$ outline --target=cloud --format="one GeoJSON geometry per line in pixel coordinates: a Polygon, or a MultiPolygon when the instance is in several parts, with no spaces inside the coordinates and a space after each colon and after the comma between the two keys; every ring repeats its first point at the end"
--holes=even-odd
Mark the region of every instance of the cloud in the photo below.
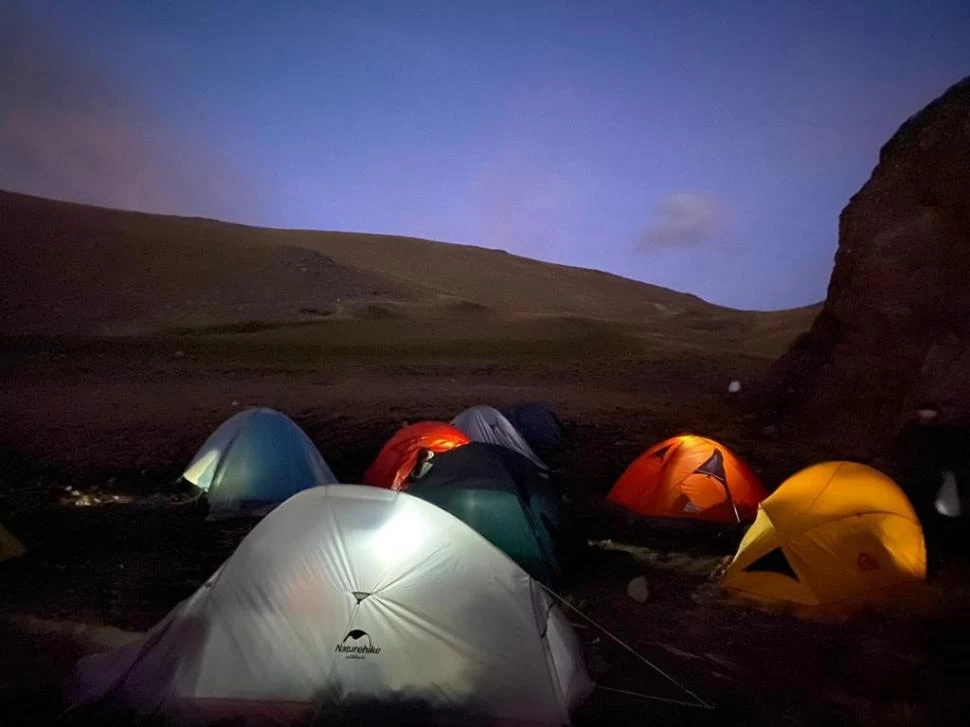
{"type": "Polygon", "coordinates": [[[709,196],[696,193],[683,192],[666,195],[656,206],[650,226],[641,239],[638,247],[642,250],[688,247],[698,245],[713,238],[723,226],[724,219],[719,205],[709,196]]]}
{"type": "Polygon", "coordinates": [[[71,47],[63,29],[27,10],[29,3],[0,3],[0,189],[99,205],[156,212],[225,217],[237,220],[258,210],[256,191],[213,151],[185,142],[175,131],[158,124],[148,102],[139,98],[107,69],[90,60],[91,54],[71,47]]]}

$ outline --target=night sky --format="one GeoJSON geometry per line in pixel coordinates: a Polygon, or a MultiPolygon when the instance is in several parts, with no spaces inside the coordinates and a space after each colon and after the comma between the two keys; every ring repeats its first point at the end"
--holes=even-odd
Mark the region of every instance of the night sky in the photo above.
{"type": "Polygon", "coordinates": [[[837,242],[837,214],[875,166],[879,148],[905,119],[970,71],[970,2],[871,0],[685,2],[533,0],[363,0],[302,2],[163,0],[0,0],[0,188],[115,207],[213,217],[261,225],[403,234],[504,249],[539,259],[597,268],[700,295],[718,304],[761,309],[792,307],[823,299],[837,242]]]}

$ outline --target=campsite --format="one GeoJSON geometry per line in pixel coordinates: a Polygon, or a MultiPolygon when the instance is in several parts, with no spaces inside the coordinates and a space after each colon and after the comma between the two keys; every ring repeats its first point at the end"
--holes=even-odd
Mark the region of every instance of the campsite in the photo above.
{"type": "Polygon", "coordinates": [[[966,3],[778,3],[743,10],[626,2],[432,3],[60,3],[0,1],[0,725],[175,727],[695,725],[892,727],[965,724],[970,702],[970,84],[966,3]]]}
{"type": "MultiPolygon", "coordinates": [[[[178,477],[219,424],[249,407],[269,407],[285,413],[308,435],[340,482],[359,478],[402,424],[431,420],[448,422],[466,408],[487,402],[498,409],[530,400],[548,402],[569,428],[569,447],[540,450],[557,486],[592,544],[583,567],[561,593],[570,603],[717,708],[711,712],[597,689],[573,717],[576,725],[653,718],[675,724],[800,724],[808,720],[852,724],[912,724],[956,719],[953,706],[968,694],[951,669],[967,657],[964,644],[948,635],[970,600],[960,561],[937,567],[929,584],[930,611],[871,611],[845,625],[726,604],[711,577],[736,550],[742,532],[733,528],[682,529],[652,526],[604,507],[605,498],[624,470],[651,446],[678,432],[697,432],[728,445],[770,489],[810,464],[839,458],[838,453],[788,439],[750,420],[739,397],[727,390],[732,379],[755,387],[783,346],[806,326],[812,312],[796,311],[760,319],[750,330],[726,321],[720,329],[672,330],[661,342],[632,325],[558,318],[509,322],[509,339],[490,338],[488,326],[465,326],[460,319],[438,321],[447,338],[416,340],[425,320],[360,320],[351,339],[342,321],[242,332],[203,332],[93,339],[50,335],[6,340],[2,350],[4,429],[4,523],[28,546],[28,555],[3,563],[4,713],[52,721],[61,711],[61,685],[80,655],[125,643],[129,632],[145,632],[210,577],[258,521],[258,517],[206,521],[178,477]],[[629,581],[644,575],[650,596],[641,604],[626,594],[629,581]],[[542,344],[524,345],[513,338],[518,325],[542,344]]],[[[603,686],[683,701],[684,693],[572,613],[592,676],[603,686]]]]}

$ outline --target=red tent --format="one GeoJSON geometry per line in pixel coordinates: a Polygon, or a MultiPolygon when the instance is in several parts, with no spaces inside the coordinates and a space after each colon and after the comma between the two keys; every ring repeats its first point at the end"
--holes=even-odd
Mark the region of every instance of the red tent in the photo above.
{"type": "Polygon", "coordinates": [[[404,427],[397,431],[384,446],[373,463],[364,474],[362,481],[366,484],[400,490],[407,488],[407,480],[418,462],[419,453],[424,449],[439,453],[467,444],[470,440],[464,433],[447,423],[436,421],[426,421],[404,427]]]}

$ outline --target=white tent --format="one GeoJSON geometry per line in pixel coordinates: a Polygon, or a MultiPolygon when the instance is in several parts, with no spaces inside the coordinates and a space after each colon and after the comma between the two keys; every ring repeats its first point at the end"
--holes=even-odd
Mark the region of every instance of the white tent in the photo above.
{"type": "Polygon", "coordinates": [[[546,592],[510,559],[461,521],[431,504],[401,492],[354,485],[317,487],[296,495],[262,521],[207,583],[177,607],[142,640],[111,653],[82,658],[66,687],[73,715],[88,719],[159,717],[165,723],[211,725],[222,719],[253,725],[343,724],[342,715],[353,717],[347,724],[394,724],[404,716],[420,724],[526,723],[540,725],[563,725],[592,688],[574,632],[546,592]]]}
{"type": "Polygon", "coordinates": [[[183,473],[183,478],[207,492],[211,518],[218,518],[243,513],[264,514],[295,493],[316,485],[336,483],[336,479],[317,449],[300,427],[282,413],[268,408],[253,408],[238,413],[220,425],[199,450],[183,473]]]}
{"type": "Polygon", "coordinates": [[[492,407],[484,405],[477,405],[464,410],[451,421],[451,425],[462,431],[473,441],[500,445],[516,451],[525,456],[542,469],[548,469],[547,465],[538,457],[524,438],[502,413],[492,407]]]}

